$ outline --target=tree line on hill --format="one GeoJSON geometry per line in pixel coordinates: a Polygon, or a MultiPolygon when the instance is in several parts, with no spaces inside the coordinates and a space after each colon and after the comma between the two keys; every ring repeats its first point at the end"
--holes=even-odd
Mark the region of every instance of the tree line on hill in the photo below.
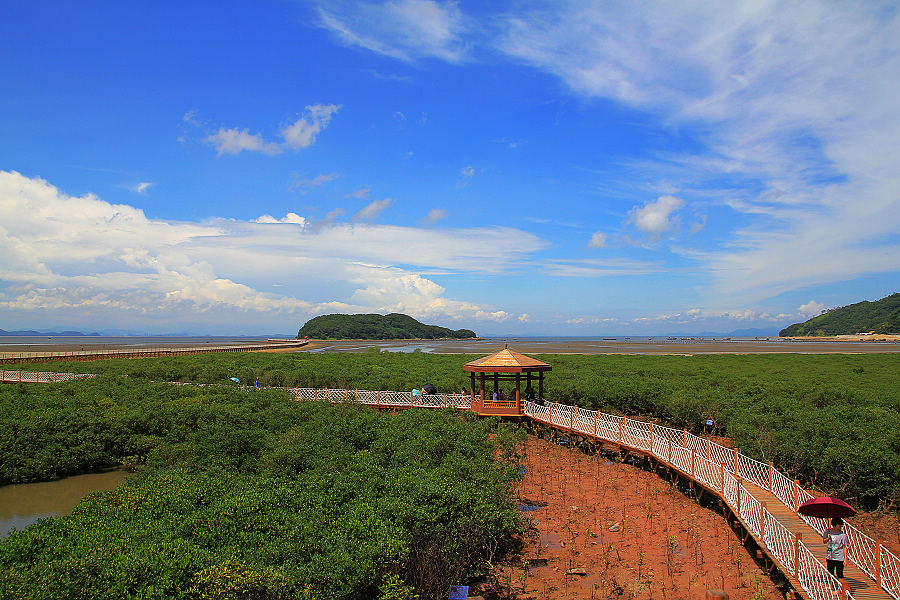
{"type": "Polygon", "coordinates": [[[826,310],[823,314],[813,317],[805,322],[793,324],[779,332],[781,337],[848,335],[871,332],[882,334],[891,333],[900,333],[900,292],[873,302],[864,301],[846,306],[826,310]]]}
{"type": "Polygon", "coordinates": [[[475,338],[477,334],[467,329],[452,330],[448,328],[431,325],[426,325],[407,315],[395,313],[385,315],[373,314],[334,314],[318,316],[306,322],[298,332],[298,338],[305,337],[317,339],[461,339],[475,338]]]}

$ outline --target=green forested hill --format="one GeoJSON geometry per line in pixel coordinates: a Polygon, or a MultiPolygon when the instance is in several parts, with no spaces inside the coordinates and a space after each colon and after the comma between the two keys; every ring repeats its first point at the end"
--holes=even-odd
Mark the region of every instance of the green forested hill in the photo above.
{"type": "Polygon", "coordinates": [[[427,339],[450,338],[460,339],[477,337],[474,332],[467,329],[453,330],[443,327],[423,324],[408,315],[392,313],[387,315],[371,314],[333,314],[316,317],[307,322],[298,332],[298,338],[305,336],[318,339],[427,339]]]}
{"type": "Polygon", "coordinates": [[[865,301],[830,310],[803,323],[796,323],[782,330],[779,335],[784,336],[820,336],[852,334],[873,331],[877,333],[893,333],[900,332],[900,293],[896,293],[874,302],[865,301]]]}

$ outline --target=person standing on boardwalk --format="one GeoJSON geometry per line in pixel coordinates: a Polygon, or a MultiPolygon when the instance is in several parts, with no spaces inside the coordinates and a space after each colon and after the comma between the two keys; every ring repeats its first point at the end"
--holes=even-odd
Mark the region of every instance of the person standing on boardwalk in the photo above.
{"type": "Polygon", "coordinates": [[[832,527],[823,531],[823,541],[827,546],[827,551],[826,558],[828,571],[833,575],[839,579],[843,579],[844,573],[845,548],[847,544],[847,534],[842,530],[843,520],[839,517],[834,517],[831,521],[832,527]]]}

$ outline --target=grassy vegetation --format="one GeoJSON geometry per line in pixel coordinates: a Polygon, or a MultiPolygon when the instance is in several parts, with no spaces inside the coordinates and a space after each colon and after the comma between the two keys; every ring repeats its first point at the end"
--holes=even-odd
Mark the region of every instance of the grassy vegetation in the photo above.
{"type": "Polygon", "coordinates": [[[136,378],[101,377],[93,380],[43,386],[0,386],[0,476],[3,482],[60,476],[121,461],[142,466],[137,475],[115,491],[92,495],[67,518],[45,520],[0,542],[0,598],[249,598],[388,599],[436,598],[451,585],[478,571],[519,532],[519,515],[509,496],[518,476],[513,433],[493,420],[463,419],[454,411],[410,411],[388,416],[363,407],[291,402],[283,391],[244,392],[226,387],[175,386],[136,378]]]}
{"type": "MultiPolygon", "coordinates": [[[[701,433],[705,419],[715,419],[715,433],[733,438],[744,453],[764,461],[772,460],[789,475],[870,508],[880,505],[900,505],[900,358],[890,354],[860,355],[787,355],[619,356],[537,355],[554,366],[547,380],[547,399],[615,413],[661,419],[675,426],[701,433]]],[[[117,360],[78,364],[78,370],[154,379],[214,383],[236,376],[247,383],[259,378],[264,385],[407,390],[431,381],[441,392],[468,389],[468,380],[460,367],[474,356],[367,352],[362,354],[324,353],[202,355],[161,359],[117,360]]],[[[36,369],[73,370],[73,362],[32,366],[36,369]]]]}

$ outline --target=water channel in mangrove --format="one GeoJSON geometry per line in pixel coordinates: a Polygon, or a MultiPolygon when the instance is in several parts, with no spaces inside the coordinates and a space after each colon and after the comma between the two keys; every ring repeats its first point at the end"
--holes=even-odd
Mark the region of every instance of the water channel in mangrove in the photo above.
{"type": "Polygon", "coordinates": [[[110,490],[120,485],[125,479],[128,473],[123,470],[113,470],[105,472],[73,476],[56,481],[22,484],[14,484],[0,487],[0,540],[8,536],[12,529],[22,529],[42,518],[61,516],[69,514],[78,503],[91,492],[110,490]]]}

